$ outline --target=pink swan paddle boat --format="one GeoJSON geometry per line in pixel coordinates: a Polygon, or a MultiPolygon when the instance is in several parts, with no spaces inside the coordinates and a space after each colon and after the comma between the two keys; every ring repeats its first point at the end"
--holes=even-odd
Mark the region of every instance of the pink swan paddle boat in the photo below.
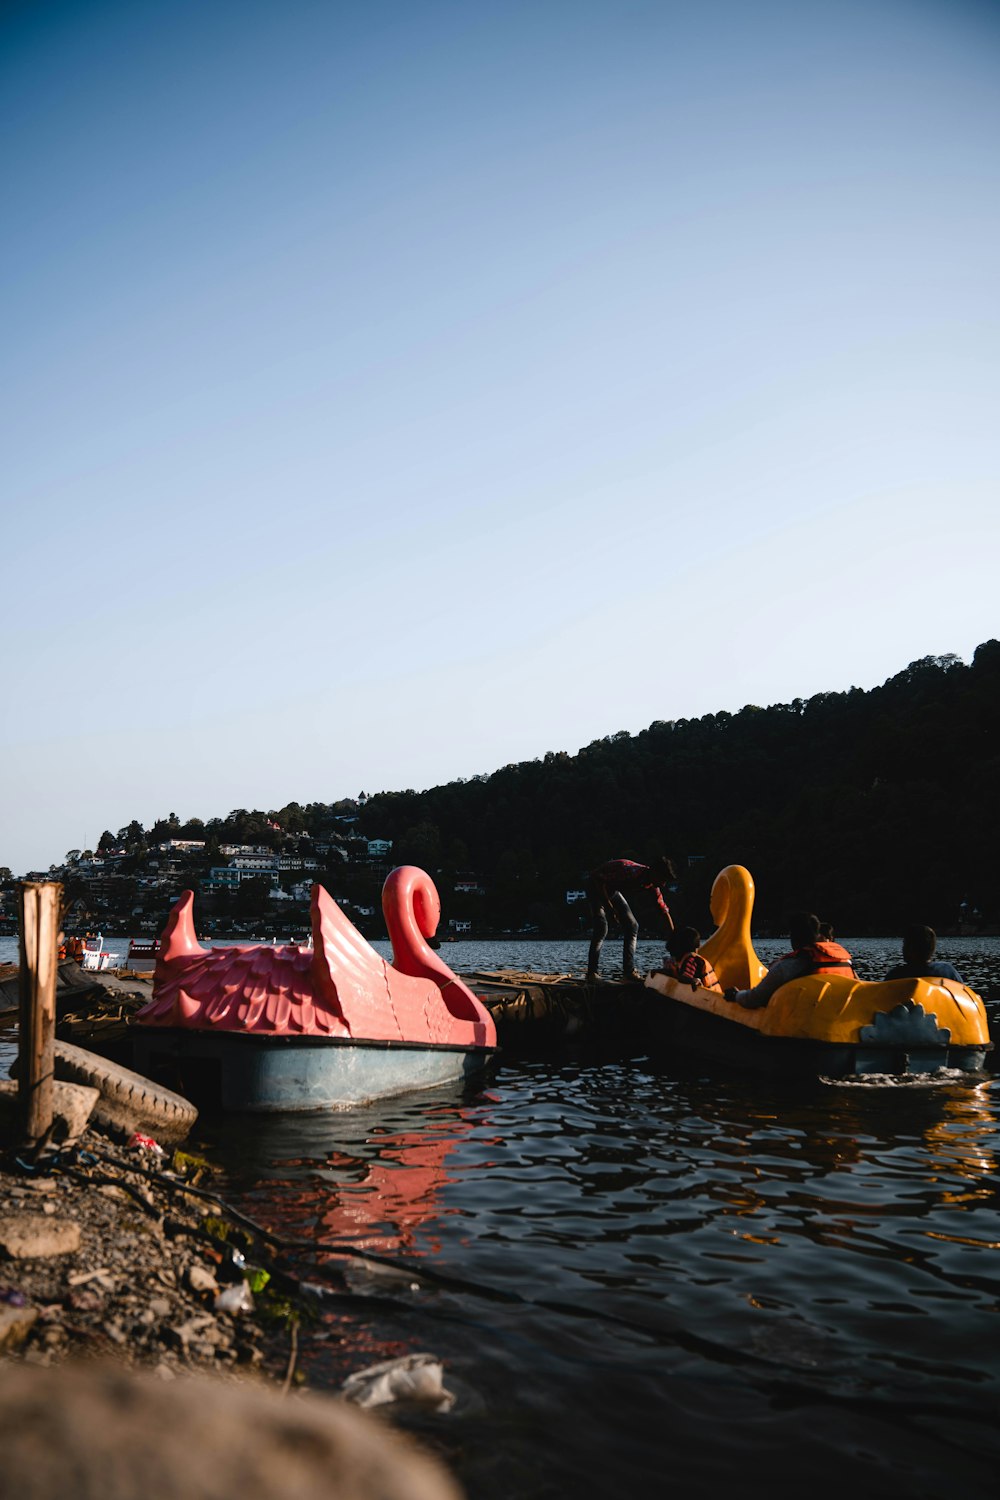
{"type": "Polygon", "coordinates": [[[137,1015],[133,1046],[136,1065],[147,1074],[218,1095],[224,1108],[262,1111],[340,1108],[460,1079],[482,1069],[496,1050],[495,1023],[480,1000],[427,944],[439,924],[440,902],[432,879],[417,867],[402,866],[389,873],[381,898],[393,949],[392,964],[381,957],[319,884],[312,887],[311,918],[313,945],[203,947],[193,930],[193,892],[185,891],[172,910],[161,938],[150,1003],[137,1015]]]}

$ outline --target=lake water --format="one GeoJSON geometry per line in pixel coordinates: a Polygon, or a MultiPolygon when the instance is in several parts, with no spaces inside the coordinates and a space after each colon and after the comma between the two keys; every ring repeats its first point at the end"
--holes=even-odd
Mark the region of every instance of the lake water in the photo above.
{"type": "MultiPolygon", "coordinates": [[[[275,1231],[308,1243],[292,1257],[297,1273],[327,1290],[300,1339],[300,1363],[313,1387],[335,1389],[348,1373],[379,1360],[422,1350],[439,1355],[457,1399],[450,1413],[421,1420],[419,1431],[447,1457],[475,1500],[654,1494],[782,1496],[849,1485],[855,1496],[996,1495],[1000,1445],[1000,1079],[779,1084],[680,1056],[652,1058],[625,1047],[613,1055],[582,1051],[532,1059],[505,1058],[480,1090],[442,1090],[343,1115],[202,1120],[199,1140],[226,1168],[229,1199],[275,1231]],[[344,1261],[331,1253],[339,1245],[361,1248],[452,1279],[447,1286],[344,1261]]],[[[579,969],[586,955],[581,943],[446,944],[441,953],[454,968],[579,969]]],[[[990,1001],[1000,990],[1000,938],[943,940],[940,949],[990,1001]]],[[[865,977],[880,977],[898,955],[898,942],[845,939],[865,977]]],[[[640,963],[656,964],[661,948],[641,943],[640,963]]],[[[784,945],[759,943],[762,958],[773,958],[784,945]]]]}

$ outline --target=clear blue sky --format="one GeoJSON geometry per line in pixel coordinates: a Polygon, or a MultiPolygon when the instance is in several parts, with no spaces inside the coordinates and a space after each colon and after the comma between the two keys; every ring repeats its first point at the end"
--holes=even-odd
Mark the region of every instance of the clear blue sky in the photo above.
{"type": "Polygon", "coordinates": [[[660,720],[878,682],[923,654],[970,653],[998,622],[1000,6],[959,0],[510,0],[44,3],[5,6],[0,47],[4,656],[0,864],[38,868],[134,817],[197,816],[446,781],[660,720]]]}

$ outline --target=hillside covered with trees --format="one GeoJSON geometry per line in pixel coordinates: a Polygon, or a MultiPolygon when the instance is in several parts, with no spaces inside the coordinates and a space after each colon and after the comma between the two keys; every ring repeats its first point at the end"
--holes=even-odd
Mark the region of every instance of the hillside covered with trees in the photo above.
{"type": "Polygon", "coordinates": [[[780,928],[792,907],[817,909],[844,933],[895,931],[906,920],[922,919],[945,929],[976,918],[1000,931],[1000,877],[996,857],[1000,820],[1000,641],[979,646],[970,666],[953,656],[918,660],[877,689],[826,693],[791,703],[654,724],[636,735],[615,734],[586,746],[576,756],[551,752],[541,760],[504,767],[491,775],[426,791],[379,794],[365,806],[366,823],[396,841],[396,856],[435,868],[445,859],[455,863],[464,844],[472,867],[488,874],[505,900],[519,889],[524,909],[579,881],[583,872],[612,855],[647,859],[661,852],[680,856],[682,908],[696,922],[707,923],[707,897],[715,872],[729,862],[743,863],[755,874],[759,923],[780,928]]]}
{"type": "Polygon", "coordinates": [[[202,888],[204,915],[225,919],[266,906],[266,889],[213,890],[206,878],[224,846],[243,845],[302,853],[322,849],[311,876],[361,909],[378,904],[378,889],[387,866],[411,861],[431,871],[439,883],[446,917],[472,920],[474,933],[537,928],[547,933],[576,932],[584,917],[582,903],[567,904],[566,893],[582,887],[587,870],[611,857],[675,856],[680,871],[675,906],[683,918],[708,927],[708,894],[715,872],[730,861],[746,864],[758,882],[757,930],[780,932],[792,907],[814,908],[842,933],[891,933],[910,920],[928,921],[940,929],[1000,931],[1000,879],[995,855],[1000,818],[1000,641],[980,645],[970,665],[953,656],[923,658],[875,689],[823,693],[806,700],[676,721],[657,721],[638,734],[616,733],[570,754],[564,751],[424,791],[384,791],[328,804],[289,805],[265,812],[241,810],[207,822],[170,815],[147,830],[136,821],[100,842],[134,870],[167,840],[204,840],[204,850],[179,875],[202,888]],[[370,857],[370,840],[392,841],[391,853],[370,857]]]}

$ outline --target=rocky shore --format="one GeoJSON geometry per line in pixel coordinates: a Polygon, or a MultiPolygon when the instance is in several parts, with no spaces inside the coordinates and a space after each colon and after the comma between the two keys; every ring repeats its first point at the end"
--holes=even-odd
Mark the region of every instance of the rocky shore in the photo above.
{"type": "Polygon", "coordinates": [[[223,1500],[284,1500],[288,1494],[326,1500],[462,1500],[446,1467],[412,1438],[358,1407],[389,1404],[403,1395],[437,1410],[441,1403],[440,1367],[428,1356],[416,1356],[355,1375],[339,1398],[304,1392],[297,1365],[298,1325],[308,1313],[303,1294],[245,1220],[212,1192],[210,1164],[180,1149],[165,1154],[143,1138],[125,1141],[91,1127],[72,1144],[31,1156],[9,1142],[0,1149],[0,1424],[5,1432],[2,1491],[29,1500],[54,1500],[67,1493],[100,1500],[223,1500]]]}
{"type": "Polygon", "coordinates": [[[0,1351],[18,1350],[29,1363],[49,1364],[72,1355],[112,1355],[131,1364],[149,1365],[166,1381],[184,1369],[205,1368],[227,1372],[260,1370],[276,1379],[294,1378],[292,1355],[297,1314],[286,1296],[274,1296],[271,1271],[246,1259],[240,1247],[243,1237],[204,1184],[211,1174],[206,1164],[180,1150],[164,1158],[153,1147],[126,1146],[91,1128],[72,1148],[43,1153],[35,1164],[9,1147],[0,1157],[0,1351]]]}

